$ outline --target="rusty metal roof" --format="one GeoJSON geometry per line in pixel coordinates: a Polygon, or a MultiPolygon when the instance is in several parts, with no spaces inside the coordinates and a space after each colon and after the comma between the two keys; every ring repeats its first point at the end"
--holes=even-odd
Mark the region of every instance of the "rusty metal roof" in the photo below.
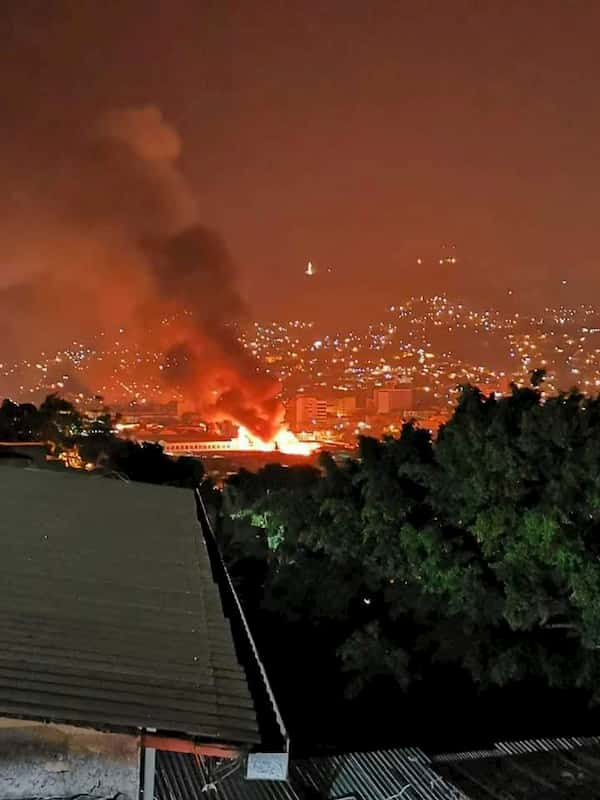
{"type": "Polygon", "coordinates": [[[197,518],[192,491],[138,483],[125,483],[92,476],[0,467],[0,715],[49,720],[121,730],[144,728],[244,746],[260,741],[256,717],[244,672],[238,661],[197,518]]]}

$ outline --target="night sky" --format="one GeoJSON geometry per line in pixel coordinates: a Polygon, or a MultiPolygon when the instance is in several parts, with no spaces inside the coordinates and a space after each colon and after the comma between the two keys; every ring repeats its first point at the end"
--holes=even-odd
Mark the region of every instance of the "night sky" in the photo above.
{"type": "MultiPolygon", "coordinates": [[[[502,308],[516,297],[525,304],[593,301],[600,284],[597,216],[600,203],[600,111],[598,106],[600,5],[591,1],[403,2],[328,2],[324,3],[131,0],[3,0],[1,26],[0,212],[12,240],[41,202],[52,204],[52,182],[46,179],[68,153],[70,141],[107,109],[153,104],[180,132],[183,143],[182,167],[198,194],[202,220],[222,233],[239,265],[242,292],[259,317],[327,316],[352,323],[407,294],[450,290],[502,308]],[[441,244],[454,242],[459,263],[452,267],[438,265],[441,244]],[[313,280],[302,275],[308,258],[321,270],[313,280]]],[[[26,269],[13,242],[1,261],[4,284],[26,269]]]]}

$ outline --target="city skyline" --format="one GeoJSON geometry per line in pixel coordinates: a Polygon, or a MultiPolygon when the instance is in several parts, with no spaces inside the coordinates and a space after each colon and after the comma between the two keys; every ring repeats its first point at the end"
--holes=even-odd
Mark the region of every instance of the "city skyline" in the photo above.
{"type": "MultiPolygon", "coordinates": [[[[409,297],[383,309],[367,325],[343,328],[327,326],[307,320],[248,321],[230,326],[230,336],[234,337],[256,371],[270,377],[279,385],[279,393],[287,400],[299,392],[318,394],[362,391],[394,381],[412,380],[430,392],[428,405],[453,405],[456,387],[466,383],[491,387],[498,382],[526,384],[533,369],[545,369],[548,392],[567,390],[576,385],[587,394],[596,394],[600,385],[600,308],[591,305],[546,307],[533,316],[525,312],[503,313],[493,308],[483,308],[443,294],[430,297],[409,297]]],[[[169,356],[163,350],[147,348],[154,335],[139,339],[125,327],[116,327],[83,341],[72,341],[64,349],[39,351],[22,359],[0,361],[0,376],[15,398],[40,397],[53,390],[85,403],[100,395],[110,403],[170,401],[177,398],[192,408],[194,400],[184,385],[162,383],[161,372],[169,368],[169,356]]]]}

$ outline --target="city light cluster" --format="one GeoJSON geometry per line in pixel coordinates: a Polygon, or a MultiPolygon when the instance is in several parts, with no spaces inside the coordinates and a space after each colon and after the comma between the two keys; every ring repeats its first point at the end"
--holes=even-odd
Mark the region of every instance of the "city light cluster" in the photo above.
{"type": "MultiPolygon", "coordinates": [[[[256,372],[265,372],[280,382],[287,420],[296,433],[310,433],[321,441],[350,440],[358,433],[396,433],[407,419],[423,420],[434,428],[445,420],[454,405],[460,385],[476,384],[486,393],[506,394],[512,384],[526,384],[531,370],[542,367],[546,372],[544,391],[555,392],[576,386],[591,394],[600,390],[600,312],[591,306],[544,308],[540,314],[503,313],[491,308],[481,309],[442,295],[413,297],[388,307],[377,320],[362,328],[332,331],[308,321],[296,320],[233,326],[241,347],[256,360],[256,372]],[[377,393],[388,388],[409,390],[388,409],[377,393]],[[300,398],[313,399],[319,405],[301,404],[300,398]]],[[[103,403],[122,409],[172,402],[194,403],[171,383],[167,391],[161,373],[173,365],[166,353],[145,349],[142,343],[132,341],[123,327],[111,333],[100,332],[89,342],[74,341],[58,352],[42,352],[20,361],[0,363],[7,394],[21,400],[36,400],[55,391],[85,408],[103,403]]],[[[169,325],[174,321],[165,317],[159,325],[169,325]]]]}

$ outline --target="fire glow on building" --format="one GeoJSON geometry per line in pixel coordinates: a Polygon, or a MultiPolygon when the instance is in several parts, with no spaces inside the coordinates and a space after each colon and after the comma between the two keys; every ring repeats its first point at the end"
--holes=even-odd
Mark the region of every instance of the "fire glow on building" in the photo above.
{"type": "Polygon", "coordinates": [[[240,426],[236,437],[225,439],[204,440],[200,438],[196,439],[192,437],[159,440],[161,445],[166,453],[170,455],[198,454],[220,452],[233,452],[237,453],[246,452],[263,453],[278,452],[289,455],[310,456],[320,447],[320,443],[313,441],[300,441],[294,433],[283,425],[271,440],[265,441],[254,435],[244,426],[240,426]]]}

